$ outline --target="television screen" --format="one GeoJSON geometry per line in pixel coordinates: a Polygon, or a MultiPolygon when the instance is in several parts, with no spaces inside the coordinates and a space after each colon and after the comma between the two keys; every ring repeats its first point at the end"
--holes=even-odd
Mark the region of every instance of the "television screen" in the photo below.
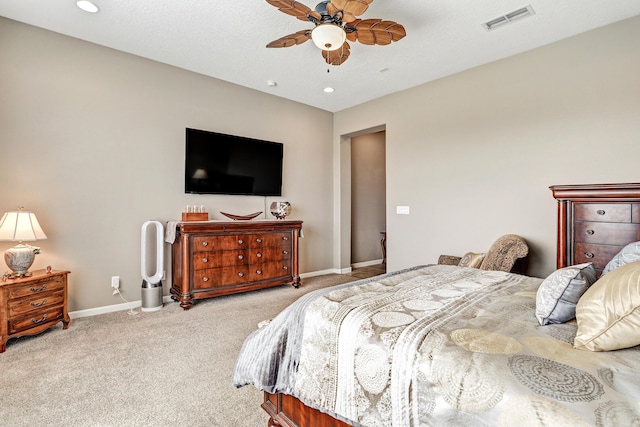
{"type": "Polygon", "coordinates": [[[187,128],[186,135],[185,188],[185,193],[281,196],[283,157],[283,144],[279,143],[187,128]]]}

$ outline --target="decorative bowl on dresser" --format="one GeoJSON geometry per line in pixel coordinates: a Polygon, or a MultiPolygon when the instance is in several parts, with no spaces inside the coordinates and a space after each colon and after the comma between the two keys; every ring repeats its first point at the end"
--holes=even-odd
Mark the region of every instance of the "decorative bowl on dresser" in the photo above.
{"type": "Polygon", "coordinates": [[[298,242],[302,221],[291,220],[261,221],[221,221],[181,222],[176,224],[176,239],[172,246],[172,285],[170,291],[172,297],[185,310],[192,307],[194,300],[260,289],[289,283],[296,288],[301,284],[298,269],[298,242]]]}
{"type": "Polygon", "coordinates": [[[64,330],[68,328],[70,321],[67,305],[67,276],[70,271],[60,271],[34,270],[31,276],[21,277],[0,282],[0,353],[5,351],[8,339],[21,336],[38,334],[62,321],[64,330]]]}

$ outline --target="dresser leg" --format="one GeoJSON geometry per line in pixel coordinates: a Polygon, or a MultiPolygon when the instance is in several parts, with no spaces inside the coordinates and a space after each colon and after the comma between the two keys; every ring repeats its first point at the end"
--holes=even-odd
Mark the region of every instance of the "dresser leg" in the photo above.
{"type": "Polygon", "coordinates": [[[300,276],[294,276],[292,284],[293,287],[297,289],[298,288],[300,287],[301,281],[300,276]]]}

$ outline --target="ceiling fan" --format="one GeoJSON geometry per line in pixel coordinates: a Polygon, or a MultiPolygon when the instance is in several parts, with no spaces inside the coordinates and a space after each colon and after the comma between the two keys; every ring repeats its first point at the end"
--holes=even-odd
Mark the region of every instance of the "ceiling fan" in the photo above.
{"type": "Polygon", "coordinates": [[[303,4],[293,0],[265,0],[270,4],[276,7],[281,11],[303,21],[309,21],[315,24],[314,28],[295,32],[268,43],[267,48],[281,48],[301,44],[312,38],[318,48],[322,49],[322,55],[328,64],[337,66],[348,60],[350,53],[350,44],[346,41],[357,42],[367,45],[387,45],[405,37],[406,32],[403,26],[393,21],[378,19],[361,19],[355,18],[364,13],[373,0],[341,0],[321,1],[313,10],[303,4]]]}

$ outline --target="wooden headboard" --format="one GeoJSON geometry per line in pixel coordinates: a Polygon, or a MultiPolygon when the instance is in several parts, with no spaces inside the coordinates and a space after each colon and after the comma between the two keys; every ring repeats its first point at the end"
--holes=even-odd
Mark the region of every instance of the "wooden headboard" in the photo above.
{"type": "Polygon", "coordinates": [[[565,185],[557,185],[549,187],[558,203],[557,267],[561,268],[566,266],[588,262],[592,262],[599,275],[606,265],[626,244],[640,240],[640,183],[628,183],[626,184],[565,185]]]}

